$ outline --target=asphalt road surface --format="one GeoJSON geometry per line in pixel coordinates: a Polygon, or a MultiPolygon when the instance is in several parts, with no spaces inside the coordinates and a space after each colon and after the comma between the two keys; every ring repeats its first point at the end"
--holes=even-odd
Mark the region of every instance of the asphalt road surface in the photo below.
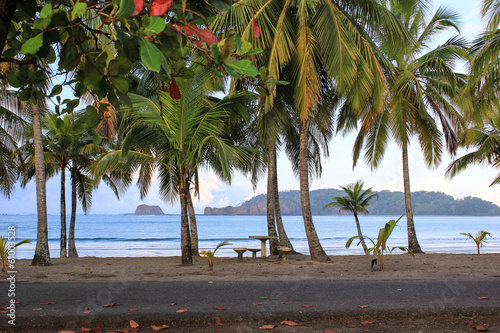
{"type": "Polygon", "coordinates": [[[290,320],[303,317],[318,318],[337,316],[430,314],[500,315],[500,280],[474,281],[452,280],[349,281],[315,281],[298,279],[281,281],[263,282],[124,282],[115,281],[104,283],[16,283],[14,297],[9,296],[10,283],[0,283],[0,306],[7,308],[0,318],[0,330],[12,330],[13,312],[17,330],[39,328],[41,332],[45,329],[86,326],[91,327],[96,323],[105,322],[111,325],[131,319],[150,321],[161,318],[162,322],[171,323],[193,322],[213,319],[216,315],[222,320],[237,320],[241,318],[264,319],[268,320],[286,317],[290,320]],[[12,309],[11,300],[15,300],[15,313],[12,309]],[[176,312],[184,309],[188,311],[176,312]]]}

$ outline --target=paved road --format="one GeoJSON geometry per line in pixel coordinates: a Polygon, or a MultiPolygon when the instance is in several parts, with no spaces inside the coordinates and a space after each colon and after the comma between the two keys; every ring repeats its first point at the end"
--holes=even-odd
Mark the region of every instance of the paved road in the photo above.
{"type": "MultiPolygon", "coordinates": [[[[303,280],[263,282],[154,282],[66,283],[17,283],[15,300],[20,302],[16,305],[15,321],[17,329],[24,327],[56,328],[88,326],[101,322],[112,324],[130,319],[146,321],[162,318],[162,322],[205,321],[217,316],[224,320],[235,320],[239,318],[270,319],[297,319],[305,316],[309,318],[353,315],[424,314],[452,313],[457,314],[500,314],[500,279],[484,281],[435,280],[365,281],[307,281],[303,280]],[[119,303],[119,306],[102,307],[111,303],[119,303]],[[227,310],[216,310],[217,304],[227,310]],[[188,309],[183,313],[175,313],[181,309],[188,309]],[[56,302],[52,304],[40,305],[45,302],[56,302]],[[131,313],[130,308],[138,309],[131,313]],[[255,301],[263,304],[254,305],[255,301]]],[[[0,282],[0,306],[7,304],[9,284],[0,282]]],[[[0,322],[0,331],[11,327],[8,323],[9,318],[3,313],[0,322]]]]}

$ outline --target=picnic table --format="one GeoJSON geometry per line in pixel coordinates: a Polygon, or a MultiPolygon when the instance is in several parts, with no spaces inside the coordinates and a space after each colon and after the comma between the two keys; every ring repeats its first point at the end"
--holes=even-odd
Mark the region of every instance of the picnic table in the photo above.
{"type": "Polygon", "coordinates": [[[277,236],[249,236],[249,238],[258,239],[261,241],[261,256],[262,258],[266,257],[266,241],[270,239],[277,239],[277,236]]]}

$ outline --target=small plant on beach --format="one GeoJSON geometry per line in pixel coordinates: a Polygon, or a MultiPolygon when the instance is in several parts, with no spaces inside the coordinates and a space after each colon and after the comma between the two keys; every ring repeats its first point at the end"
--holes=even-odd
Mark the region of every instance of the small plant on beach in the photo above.
{"type": "Polygon", "coordinates": [[[489,232],[482,230],[478,232],[475,237],[473,236],[469,233],[459,233],[469,238],[470,238],[476,243],[477,249],[477,255],[481,254],[480,253],[480,247],[481,247],[485,244],[483,243],[487,243],[488,236],[491,237],[491,235],[489,232]]]}
{"type": "Polygon", "coordinates": [[[368,249],[368,253],[372,253],[375,258],[372,260],[371,265],[372,269],[375,264],[379,263],[381,272],[383,270],[385,262],[394,250],[398,249],[404,252],[408,252],[410,255],[414,256],[412,252],[406,247],[400,246],[388,247],[387,242],[395,227],[399,221],[404,215],[396,220],[391,220],[386,223],[384,227],[380,229],[376,241],[369,237],[357,235],[352,237],[348,240],[346,244],[346,248],[349,248],[354,240],[354,239],[363,237],[371,241],[374,246],[368,249]]]}
{"type": "Polygon", "coordinates": [[[16,244],[7,241],[9,240],[0,235],[0,251],[1,267],[2,271],[6,272],[6,265],[10,252],[16,247],[23,244],[27,243],[31,243],[31,240],[27,239],[21,241],[16,244]]]}
{"type": "Polygon", "coordinates": [[[213,270],[213,262],[216,251],[221,247],[227,245],[232,245],[232,243],[230,243],[227,241],[222,241],[224,242],[220,242],[216,247],[213,252],[210,250],[207,251],[207,250],[200,251],[200,254],[204,257],[208,258],[209,263],[209,270],[213,270]]]}

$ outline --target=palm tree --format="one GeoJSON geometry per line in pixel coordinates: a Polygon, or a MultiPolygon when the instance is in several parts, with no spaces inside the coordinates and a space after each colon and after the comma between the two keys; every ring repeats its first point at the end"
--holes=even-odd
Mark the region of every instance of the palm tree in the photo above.
{"type": "Polygon", "coordinates": [[[157,97],[147,98],[136,95],[129,95],[135,107],[126,109],[125,119],[130,123],[129,131],[126,133],[121,150],[107,153],[99,160],[95,167],[96,177],[100,177],[105,170],[111,170],[122,161],[128,168],[137,170],[139,174],[138,184],[142,198],[147,194],[154,170],[158,171],[160,183],[160,194],[166,199],[180,198],[181,208],[181,248],[183,264],[192,264],[192,252],[187,203],[190,188],[199,169],[204,166],[212,168],[222,179],[230,181],[232,169],[248,163],[251,158],[251,150],[233,145],[231,141],[224,137],[227,129],[226,125],[232,115],[238,114],[243,117],[246,111],[244,106],[248,98],[248,93],[235,93],[223,99],[207,96],[204,81],[210,78],[201,71],[190,80],[180,79],[178,83],[182,98],[178,100],[171,99],[168,92],[158,90],[157,97]]]}
{"type": "Polygon", "coordinates": [[[334,87],[335,94],[342,96],[351,101],[353,105],[363,105],[375,88],[385,86],[382,71],[365,27],[370,26],[374,29],[382,27],[387,35],[400,38],[404,36],[398,33],[398,24],[377,1],[366,0],[362,1],[313,1],[242,0],[235,4],[224,14],[216,18],[214,25],[215,31],[225,32],[231,28],[239,32],[244,40],[252,41],[253,46],[266,50],[261,57],[256,57],[255,61],[269,70],[265,84],[267,91],[266,112],[271,108],[276,96],[276,90],[272,80],[282,79],[284,66],[289,65],[290,84],[293,91],[293,108],[300,123],[300,174],[300,183],[301,203],[305,228],[312,260],[319,261],[330,261],[320,243],[312,219],[309,196],[309,178],[308,130],[311,116],[321,107],[322,100],[327,94],[324,87],[334,87]],[[254,21],[259,25],[260,34],[254,35],[254,21]]]}
{"type": "Polygon", "coordinates": [[[370,201],[376,197],[378,198],[378,194],[373,193],[371,188],[363,190],[364,181],[356,181],[358,182],[344,186],[339,186],[348,195],[341,197],[333,197],[331,202],[325,205],[324,209],[332,206],[340,208],[340,210],[349,211],[353,213],[355,220],[359,238],[365,254],[368,254],[368,250],[362,234],[358,217],[358,213],[368,213],[366,207],[370,205],[370,201]]]}
{"type": "Polygon", "coordinates": [[[403,40],[397,45],[380,35],[380,48],[385,59],[385,68],[389,89],[384,93],[385,105],[381,108],[370,104],[353,118],[346,115],[350,110],[344,109],[339,122],[339,128],[351,128],[354,119],[361,118],[361,123],[353,152],[355,166],[364,145],[366,163],[376,168],[384,156],[386,145],[391,135],[401,148],[408,237],[408,248],[415,253],[422,252],[416,236],[412,210],[408,158],[408,146],[411,138],[416,136],[424,155],[427,166],[435,166],[439,164],[443,150],[443,136],[450,155],[456,151],[457,139],[454,129],[461,127],[461,119],[459,113],[450,101],[454,98],[463,82],[463,77],[453,71],[455,62],[465,56],[465,44],[462,39],[455,37],[451,38],[445,43],[433,49],[429,45],[437,33],[450,27],[459,30],[455,23],[457,16],[445,9],[439,8],[427,24],[425,20],[425,2],[414,0],[405,2],[387,1],[386,4],[400,23],[415,40],[410,42],[403,40]]]}

